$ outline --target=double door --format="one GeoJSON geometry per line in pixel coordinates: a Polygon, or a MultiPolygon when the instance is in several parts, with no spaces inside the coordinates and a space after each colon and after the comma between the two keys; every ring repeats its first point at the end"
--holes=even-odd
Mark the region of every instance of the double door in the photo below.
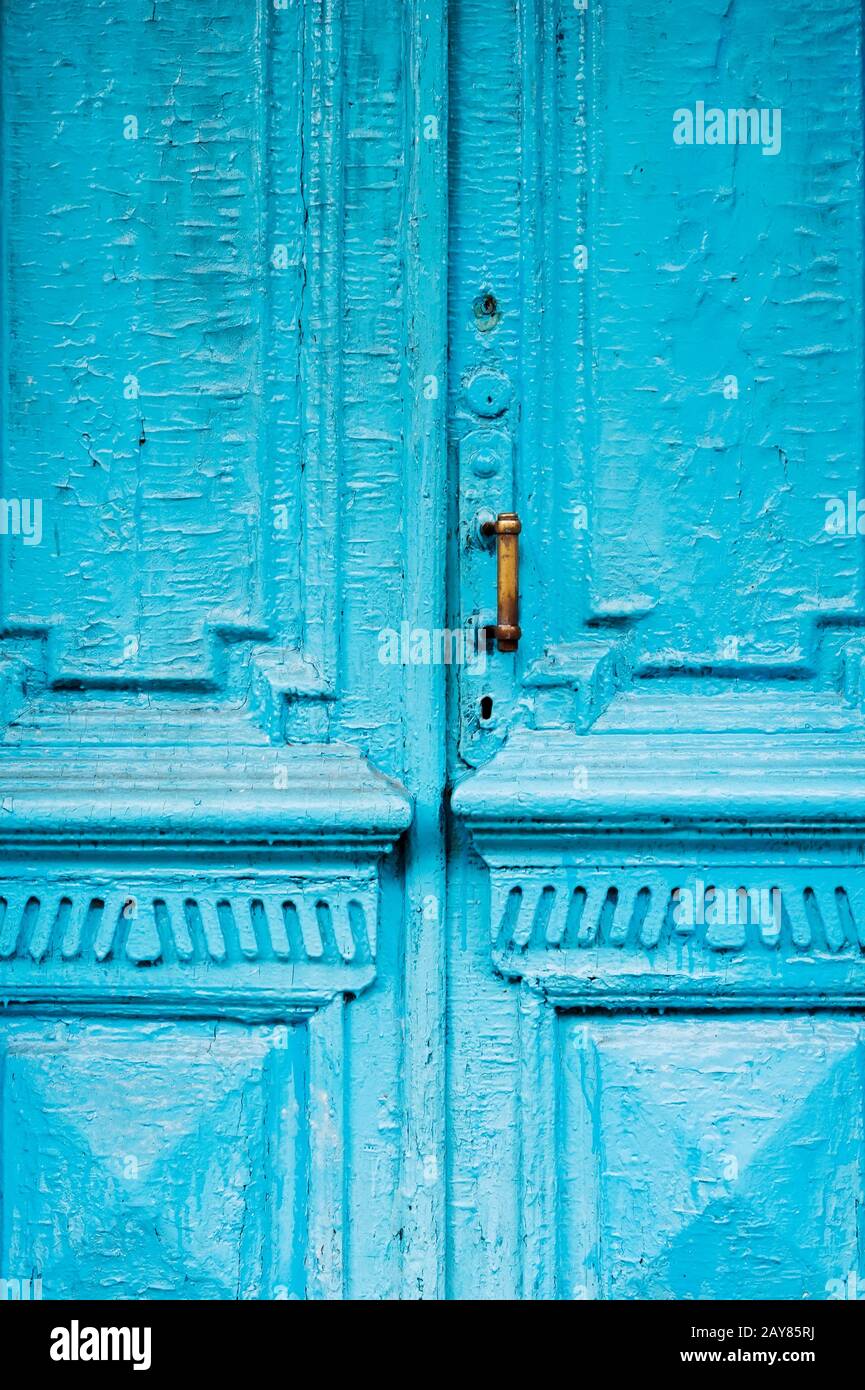
{"type": "Polygon", "coordinates": [[[6,0],[3,10],[2,756],[0,983],[0,1277],[65,1298],[854,1298],[862,1270],[862,1005],[865,1001],[862,487],[863,391],[861,12],[814,3],[744,4],[635,5],[604,0],[257,0],[45,7],[44,0],[6,0]]]}

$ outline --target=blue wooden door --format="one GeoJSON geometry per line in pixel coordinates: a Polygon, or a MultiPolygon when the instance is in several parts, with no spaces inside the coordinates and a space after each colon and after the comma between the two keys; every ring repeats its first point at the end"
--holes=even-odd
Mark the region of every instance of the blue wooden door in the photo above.
{"type": "Polygon", "coordinates": [[[441,1191],[443,1165],[426,1134],[420,1082],[411,1110],[404,1096],[429,1039],[406,1026],[410,947],[401,925],[412,912],[422,925],[433,869],[394,842],[438,804],[443,726],[425,675],[388,659],[380,634],[401,629],[409,586],[433,606],[443,528],[431,527],[418,482],[445,504],[439,469],[445,348],[435,287],[444,280],[443,221],[435,200],[445,166],[442,26],[387,0],[137,0],[114,4],[9,0],[2,12],[3,157],[2,866],[0,873],[0,1277],[7,1296],[244,1299],[399,1295],[413,1258],[429,1286],[440,1261],[416,1188],[441,1191]],[[421,228],[406,215],[423,175],[433,202],[421,228]],[[425,300],[407,267],[436,266],[425,300]]]}
{"type": "Polygon", "coordinates": [[[759,0],[641,6],[604,0],[85,0],[6,0],[2,8],[2,496],[0,500],[0,1287],[5,1296],[253,1299],[854,1297],[864,1276],[862,1050],[865,932],[863,735],[861,14],[854,4],[778,3],[768,23],[759,0]],[[496,618],[496,561],[479,523],[504,511],[520,515],[521,641],[513,654],[478,637],[496,618]]]}
{"type": "Polygon", "coordinates": [[[826,1299],[862,1295],[862,1111],[863,889],[862,540],[863,398],[861,9],[856,3],[613,3],[609,0],[457,0],[451,7],[451,408],[462,621],[495,619],[495,559],[477,543],[477,509],[520,514],[523,636],[517,654],[491,654],[485,672],[462,668],[453,753],[460,849],[452,864],[450,960],[451,1293],[467,1297],[826,1299]]]}

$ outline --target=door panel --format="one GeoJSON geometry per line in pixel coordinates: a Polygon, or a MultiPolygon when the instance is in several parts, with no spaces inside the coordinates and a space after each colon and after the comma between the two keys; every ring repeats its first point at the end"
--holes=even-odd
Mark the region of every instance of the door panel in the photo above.
{"type": "Polygon", "coordinates": [[[36,1267],[42,1271],[44,1298],[248,1298],[301,1296],[304,1288],[305,1229],[309,1157],[306,1048],[303,1028],[248,1029],[238,1025],[142,1023],[14,1027],[5,1042],[2,1067],[4,1267],[36,1267]]]}
{"type": "Polygon", "coordinates": [[[859,1276],[862,1131],[859,1024],[846,1012],[865,1003],[865,946],[861,546],[854,517],[862,475],[862,92],[860,7],[774,6],[757,4],[572,4],[557,0],[458,0],[451,8],[451,427],[459,528],[454,607],[461,623],[494,621],[496,560],[479,538],[478,513],[519,513],[522,639],[515,654],[488,651],[486,667],[457,669],[449,1003],[453,1194],[452,1290],[460,1297],[583,1298],[841,1298],[859,1276]],[[826,524],[843,502],[844,526],[826,524]]]}
{"type": "MultiPolygon", "coordinates": [[[[519,510],[523,521],[523,641],[514,668],[528,689],[590,677],[615,652],[639,673],[810,677],[836,653],[853,614],[861,612],[861,549],[826,532],[827,500],[858,487],[862,454],[862,249],[860,8],[773,7],[771,45],[760,42],[766,11],[760,4],[650,7],[503,0],[485,7],[457,4],[453,16],[452,292],[453,402],[464,540],[478,507],[519,510]],[[676,144],[677,113],[693,111],[763,112],[780,144],[676,144]],[[496,304],[494,316],[476,319],[478,294],[496,304]],[[474,381],[499,383],[481,395],[474,381]]],[[[460,587],[464,619],[491,602],[490,569],[468,553],[460,587]]],[[[479,724],[470,671],[463,681],[463,752],[489,750],[496,728],[479,724]]],[[[505,728],[512,673],[505,659],[487,677],[505,728]]]]}
{"type": "Polygon", "coordinates": [[[862,1267],[861,1230],[856,1216],[862,1200],[863,1091],[860,1024],[854,1020],[708,1018],[592,1020],[566,1015],[560,1019],[556,1079],[559,1107],[561,1292],[572,1298],[655,1299],[737,1299],[746,1295],[790,1299],[827,1299],[862,1267]]]}
{"type": "Polygon", "coordinates": [[[772,5],[772,42],[764,42],[767,13],[762,5],[655,6],[638,16],[630,6],[592,4],[578,37],[576,14],[561,41],[585,52],[582,116],[586,130],[585,222],[590,261],[580,282],[581,312],[590,344],[583,389],[592,406],[589,426],[578,433],[572,417],[558,417],[564,469],[578,446],[590,520],[583,534],[584,616],[636,623],[642,661],[661,668],[731,665],[734,669],[805,665],[815,645],[815,622],[861,606],[860,558],[834,545],[824,531],[824,498],[855,484],[862,459],[862,374],[861,13],[858,5],[772,5]],[[674,145],[674,116],[701,101],[707,110],[757,108],[777,144],[674,145]]]}
{"type": "Polygon", "coordinates": [[[403,623],[444,627],[445,220],[446,116],[442,7],[383,0],[273,0],[71,3],[13,0],[2,6],[2,500],[0,504],[0,1053],[2,1060],[1,1288],[39,1277],[45,1297],[378,1298],[437,1293],[443,1271],[442,906],[443,671],[389,657],[403,623]],[[391,852],[414,818],[422,836],[391,852]]]}

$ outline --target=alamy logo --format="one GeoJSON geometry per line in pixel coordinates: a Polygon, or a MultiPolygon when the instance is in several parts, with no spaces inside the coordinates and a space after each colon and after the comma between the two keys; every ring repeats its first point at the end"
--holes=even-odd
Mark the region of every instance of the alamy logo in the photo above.
{"type": "Polygon", "coordinates": [[[56,1361],[116,1361],[132,1362],[134,1370],[149,1370],[151,1365],[151,1328],[146,1328],[80,1326],[78,1319],[73,1319],[69,1327],[55,1327],[51,1333],[50,1358],[56,1361]]]}
{"type": "Polygon", "coordinates": [[[782,900],[779,888],[762,889],[708,885],[698,878],[693,886],[685,886],[676,890],[673,920],[677,926],[690,928],[696,925],[744,925],[750,923],[779,931],[781,924],[782,900]]]}
{"type": "Polygon", "coordinates": [[[404,620],[399,631],[388,627],[378,632],[378,659],[381,664],[411,666],[446,665],[465,666],[480,674],[486,672],[487,652],[485,629],[472,623],[461,629],[429,629],[414,627],[404,620]]]}
{"type": "Polygon", "coordinates": [[[0,498],[0,535],[21,536],[24,544],[31,546],[40,545],[42,538],[42,500],[26,498],[0,498]]]}
{"type": "Polygon", "coordinates": [[[696,101],[694,109],[680,108],[673,113],[673,142],[678,145],[760,145],[763,156],[775,156],[780,152],[782,140],[782,111],[777,108],[707,108],[704,101],[696,101]]]}
{"type": "Polygon", "coordinates": [[[835,496],[829,498],[825,503],[826,518],[824,524],[824,529],[828,535],[850,537],[858,535],[865,535],[865,499],[860,499],[854,490],[848,490],[845,499],[835,496]]]}
{"type": "Polygon", "coordinates": [[[850,1270],[845,1278],[837,1278],[828,1280],[825,1284],[827,1299],[831,1301],[865,1301],[865,1280],[854,1270],[850,1270]]]}
{"type": "Polygon", "coordinates": [[[38,1301],[42,1299],[42,1277],[24,1279],[16,1278],[0,1277],[0,1301],[38,1301]]]}

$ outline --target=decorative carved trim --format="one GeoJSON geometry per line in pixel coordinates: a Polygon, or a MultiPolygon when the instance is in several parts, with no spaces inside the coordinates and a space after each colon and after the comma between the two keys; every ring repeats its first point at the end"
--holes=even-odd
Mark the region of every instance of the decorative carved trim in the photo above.
{"type": "Polygon", "coordinates": [[[288,881],[280,892],[270,886],[239,893],[234,884],[202,891],[193,882],[187,890],[175,883],[163,889],[137,885],[130,877],[123,888],[55,882],[34,894],[21,882],[0,881],[0,959],[37,962],[79,960],[108,967],[232,964],[248,961],[293,961],[307,965],[322,962],[365,963],[375,958],[375,896],[370,883],[313,885],[288,881]]]}
{"type": "MultiPolygon", "coordinates": [[[[865,731],[861,722],[804,732],[814,709],[802,709],[802,725],[783,723],[794,702],[789,695],[778,700],[777,723],[729,730],[599,729],[582,736],[563,728],[514,730],[504,748],[476,776],[463,782],[453,798],[456,812],[465,816],[478,836],[535,842],[544,829],[570,840],[604,839],[629,832],[669,843],[693,833],[700,837],[741,832],[746,840],[792,835],[861,838],[865,829],[865,731]]],[[[662,705],[668,720],[695,717],[694,700],[662,705]]]]}
{"type": "MultiPolygon", "coordinates": [[[[767,877],[764,868],[741,867],[731,879],[730,870],[719,864],[716,875],[728,881],[726,886],[692,876],[681,867],[664,871],[628,867],[561,874],[526,871],[508,888],[507,875],[496,873],[491,918],[495,948],[503,957],[534,949],[553,951],[609,949],[636,954],[665,952],[672,946],[688,945],[695,952],[736,954],[743,952],[777,951],[790,955],[808,952],[833,956],[845,951],[865,954],[865,882],[837,883],[846,871],[799,869],[783,865],[767,877]]],[[[855,880],[855,869],[845,873],[855,880]]]]}
{"type": "Polygon", "coordinates": [[[626,1008],[667,1007],[844,1007],[865,1005],[865,743],[860,730],[826,733],[629,734],[520,731],[481,773],[463,783],[453,800],[491,872],[490,929],[494,966],[508,979],[524,981],[563,1006],[626,1008]]]}
{"type": "Polygon", "coordinates": [[[161,1013],[254,1012],[267,1014],[306,1013],[340,994],[363,992],[375,978],[379,881],[375,868],[324,878],[285,877],[271,867],[243,877],[209,871],[138,875],[133,871],[79,877],[71,873],[34,879],[30,873],[0,878],[0,994],[7,1005],[36,1005],[59,1009],[71,1006],[104,1013],[133,1008],[161,1013]]]}
{"type": "Polygon", "coordinates": [[[533,868],[519,872],[497,867],[492,871],[491,916],[493,963],[506,978],[524,980],[561,1003],[602,1006],[699,1004],[715,1008],[744,1003],[787,1007],[794,1003],[834,1006],[865,1001],[865,871],[847,866],[799,868],[781,863],[772,866],[725,863],[722,852],[710,868],[676,865],[533,868]]]}
{"type": "Polygon", "coordinates": [[[0,803],[5,844],[126,843],[148,846],[151,855],[179,845],[266,845],[309,855],[308,845],[345,849],[358,843],[377,855],[388,848],[411,820],[411,806],[405,789],[373,768],[352,746],[341,744],[272,745],[250,725],[245,709],[188,703],[182,697],[172,700],[89,702],[82,706],[35,703],[7,735],[0,764],[0,803]]]}
{"type": "Polygon", "coordinates": [[[101,704],[68,714],[43,742],[38,709],[0,762],[0,796],[4,833],[0,869],[0,998],[12,1004],[99,1011],[134,1008],[173,1013],[249,1010],[279,1015],[316,1006],[341,993],[358,994],[375,976],[378,903],[378,861],[411,821],[411,805],[405,792],[346,745],[273,747],[262,737],[252,744],[242,711],[234,723],[217,712],[192,725],[187,708],[166,706],[162,745],[142,740],[135,711],[119,707],[109,719],[101,704]],[[188,736],[185,743],[171,722],[175,717],[188,736]]]}

